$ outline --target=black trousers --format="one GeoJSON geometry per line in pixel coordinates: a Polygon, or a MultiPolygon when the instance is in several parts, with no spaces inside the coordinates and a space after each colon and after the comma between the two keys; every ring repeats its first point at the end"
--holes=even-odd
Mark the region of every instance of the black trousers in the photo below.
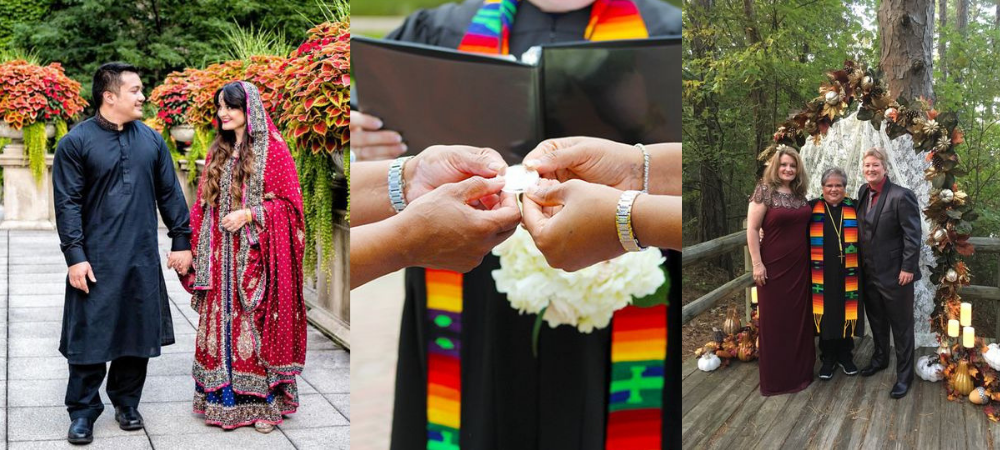
{"type": "Polygon", "coordinates": [[[105,363],[79,365],[69,363],[69,379],[66,392],[65,403],[71,419],[84,418],[97,419],[104,410],[104,406],[99,390],[107,371],[107,393],[114,407],[138,407],[147,372],[148,358],[134,357],[121,357],[111,361],[109,372],[105,363]]]}
{"type": "Polygon", "coordinates": [[[912,282],[904,286],[895,285],[888,288],[879,288],[874,282],[868,281],[865,285],[865,310],[873,334],[874,352],[871,360],[873,365],[886,366],[889,361],[889,337],[891,331],[896,353],[897,382],[911,382],[914,375],[914,351],[915,345],[913,307],[914,303],[914,286],[912,282]]]}
{"type": "Polygon", "coordinates": [[[852,353],[854,346],[854,342],[852,337],[845,338],[829,339],[819,339],[819,347],[821,354],[821,361],[843,362],[852,361],[853,357],[852,353]]]}

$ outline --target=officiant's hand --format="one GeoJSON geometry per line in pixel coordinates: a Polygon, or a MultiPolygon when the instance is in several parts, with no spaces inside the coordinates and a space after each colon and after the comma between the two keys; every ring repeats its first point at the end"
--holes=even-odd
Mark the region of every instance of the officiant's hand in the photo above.
{"type": "MultiPolygon", "coordinates": [[[[505,173],[507,166],[500,154],[493,149],[456,145],[449,146],[435,146],[429,147],[407,162],[404,167],[405,197],[408,203],[413,201],[441,186],[462,181],[475,176],[486,178],[492,178],[505,173]]],[[[491,206],[496,203],[495,192],[493,197],[487,196],[486,202],[491,206]]]]}
{"type": "Polygon", "coordinates": [[[644,160],[642,152],[633,146],[604,139],[585,137],[567,137],[563,138],[545,140],[525,156],[524,163],[526,167],[537,171],[542,177],[563,181],[577,179],[613,187],[620,190],[643,190],[644,160]]]}
{"type": "Polygon", "coordinates": [[[467,272],[478,266],[486,254],[513,234],[522,217],[512,194],[500,192],[504,185],[503,177],[490,178],[473,177],[463,181],[444,185],[413,201],[401,213],[391,220],[399,220],[393,226],[401,236],[404,258],[408,266],[417,266],[467,272]],[[498,196],[498,203],[488,210],[471,205],[475,201],[491,196],[498,196]]]}
{"type": "Polygon", "coordinates": [[[618,239],[614,219],[621,191],[612,187],[575,180],[559,183],[553,180],[541,180],[539,184],[528,189],[523,200],[523,223],[551,267],[572,272],[618,256],[625,252],[618,239]]]}
{"type": "Polygon", "coordinates": [[[381,130],[383,123],[379,118],[356,111],[351,111],[349,129],[351,136],[351,150],[360,161],[379,160],[389,159],[397,157],[405,152],[407,147],[402,141],[402,137],[398,132],[389,130],[381,130]]]}

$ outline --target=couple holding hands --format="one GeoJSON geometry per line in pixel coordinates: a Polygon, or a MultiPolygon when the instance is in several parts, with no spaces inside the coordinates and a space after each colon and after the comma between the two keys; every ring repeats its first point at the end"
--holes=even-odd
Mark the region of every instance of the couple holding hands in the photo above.
{"type": "Polygon", "coordinates": [[[853,361],[853,336],[863,336],[863,314],[868,315],[875,349],[869,364],[859,372],[863,376],[871,376],[888,367],[890,329],[895,347],[897,379],[889,395],[897,399],[906,396],[914,376],[914,282],[920,279],[919,260],[921,232],[919,207],[913,191],[889,181],[884,150],[875,147],[864,152],[862,169],[866,182],[858,189],[858,201],[846,197],[847,177],[841,168],[826,169],[822,176],[822,197],[808,202],[805,196],[808,181],[798,152],[783,145],[774,154],[749,202],[747,237],[759,299],[760,390],[763,396],[797,392],[811,384],[815,359],[814,336],[818,335],[821,358],[820,379],[831,379],[838,365],[847,376],[859,373],[853,361]]]}
{"type": "Polygon", "coordinates": [[[417,266],[466,272],[479,265],[485,255],[523,223],[552,267],[573,271],[619,256],[629,248],[622,244],[614,222],[621,202],[631,202],[625,217],[630,219],[633,237],[644,246],[680,248],[680,174],[668,175],[670,167],[680,169],[681,144],[628,145],[597,138],[575,137],[544,141],[524,158],[525,169],[537,172],[543,179],[524,190],[523,209],[519,208],[514,193],[505,191],[507,165],[499,153],[491,149],[462,146],[433,146],[412,158],[406,157],[390,161],[356,163],[352,171],[353,202],[351,244],[352,288],[404,267],[417,266]]]}

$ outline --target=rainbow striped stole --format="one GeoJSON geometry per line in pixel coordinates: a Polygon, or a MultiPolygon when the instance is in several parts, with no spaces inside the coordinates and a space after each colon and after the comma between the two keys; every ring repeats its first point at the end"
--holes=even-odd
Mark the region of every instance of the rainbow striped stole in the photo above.
{"type": "MultiPolygon", "coordinates": [[[[459,450],[461,399],[461,348],[460,344],[462,297],[462,274],[448,271],[426,269],[427,315],[429,323],[428,344],[428,389],[427,393],[428,437],[427,450],[459,450]]],[[[520,0],[485,0],[473,18],[458,48],[460,52],[509,55],[509,37],[520,0]]],[[[597,0],[592,6],[590,20],[584,34],[586,40],[594,41],[648,38],[648,31],[637,8],[631,0],[597,0]]],[[[655,431],[659,443],[663,370],[665,355],[665,306],[663,315],[663,355],[659,356],[659,369],[652,366],[640,377],[647,384],[659,370],[659,393],[655,395],[657,404],[655,418],[651,408],[636,408],[633,403],[628,403],[615,413],[618,435],[625,429],[631,437],[637,431],[629,427],[640,426],[645,434],[655,431]]],[[[638,367],[636,361],[624,358],[621,363],[638,367]]],[[[619,321],[619,315],[633,307],[629,306],[615,314],[615,321],[619,321]]],[[[655,308],[648,308],[641,313],[656,315],[655,308]]],[[[638,448],[634,447],[611,447],[612,439],[608,438],[608,448],[638,448]]],[[[621,334],[630,338],[642,334],[621,334]]],[[[632,351],[621,351],[623,355],[633,355],[632,351]]],[[[643,398],[649,395],[642,389],[643,398]]],[[[609,417],[609,436],[611,431],[611,422],[609,417]]],[[[613,337],[612,348],[616,345],[613,337]]]]}
{"type": "MultiPolygon", "coordinates": [[[[857,248],[858,238],[858,224],[856,210],[852,199],[846,198],[842,201],[843,227],[842,233],[845,259],[844,264],[845,274],[844,281],[845,303],[843,334],[845,338],[852,335],[857,324],[859,295],[858,290],[858,272],[859,268],[857,248]]],[[[824,311],[825,304],[824,285],[824,223],[827,217],[825,200],[820,199],[814,206],[810,226],[811,293],[814,321],[817,332],[820,332],[820,325],[824,311]]],[[[833,263],[840,263],[839,258],[833,263]]]]}
{"type": "Polygon", "coordinates": [[[426,269],[427,318],[429,323],[429,340],[427,358],[428,373],[427,404],[427,450],[459,450],[459,439],[461,400],[460,335],[461,331],[462,293],[462,274],[449,271],[426,269]]]}
{"type": "MultiPolygon", "coordinates": [[[[476,13],[457,50],[466,52],[509,55],[509,37],[520,0],[485,0],[483,5],[476,13]]],[[[627,39],[644,39],[649,37],[647,29],[636,5],[630,0],[598,0],[591,6],[591,16],[584,33],[584,39],[591,41],[601,41],[627,39]]]]}
{"type": "Polygon", "coordinates": [[[667,347],[667,304],[643,309],[630,305],[616,312],[612,323],[611,370],[605,448],[609,450],[658,450],[662,448],[662,404],[665,375],[665,362],[667,347]]]}

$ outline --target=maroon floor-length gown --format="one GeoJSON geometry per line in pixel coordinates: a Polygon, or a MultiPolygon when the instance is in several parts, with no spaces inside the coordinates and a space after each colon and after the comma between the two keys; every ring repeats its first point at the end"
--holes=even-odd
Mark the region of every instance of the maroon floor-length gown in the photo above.
{"type": "Polygon", "coordinates": [[[761,243],[761,259],[767,274],[766,285],[758,287],[759,311],[759,369],[761,394],[766,396],[797,392],[806,388],[812,382],[815,359],[814,335],[809,298],[810,285],[808,231],[811,214],[807,199],[779,192],[759,184],[750,200],[761,203],[768,207],[763,220],[764,237],[761,243]]]}

